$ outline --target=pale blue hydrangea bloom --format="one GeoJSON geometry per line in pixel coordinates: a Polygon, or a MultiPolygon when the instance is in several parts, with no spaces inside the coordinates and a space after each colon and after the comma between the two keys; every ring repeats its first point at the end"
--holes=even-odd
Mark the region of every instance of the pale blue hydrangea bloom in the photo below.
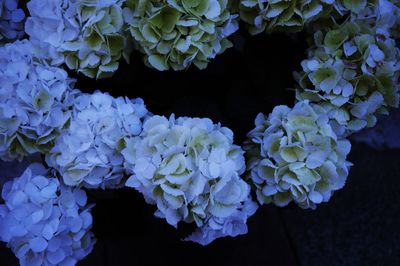
{"type": "Polygon", "coordinates": [[[106,93],[96,92],[93,94],[82,94],[77,97],[74,103],[72,118],[68,126],[64,130],[52,149],[46,156],[46,162],[59,171],[66,185],[73,186],[81,184],[89,188],[114,188],[122,185],[123,171],[123,158],[121,152],[121,142],[124,137],[129,136],[137,136],[142,131],[142,121],[148,114],[147,110],[142,99],[131,100],[123,97],[115,98],[106,93]]]}
{"type": "Polygon", "coordinates": [[[248,218],[254,214],[258,207],[258,205],[249,197],[235,212],[226,218],[212,217],[202,226],[198,228],[189,236],[184,240],[188,241],[192,241],[198,243],[202,245],[207,245],[215,240],[215,239],[228,236],[235,237],[241,235],[247,234],[248,230],[246,222],[248,218]]]}
{"type": "MultiPolygon", "coordinates": [[[[233,133],[229,129],[213,123],[210,119],[190,118],[182,117],[175,120],[173,115],[169,119],[159,116],[153,116],[146,121],[143,126],[143,131],[139,137],[125,139],[126,148],[122,152],[126,161],[125,167],[132,176],[126,181],[126,186],[135,188],[143,193],[148,203],[156,204],[158,209],[155,215],[166,219],[168,223],[176,227],[178,222],[195,222],[198,227],[202,227],[207,231],[206,226],[213,220],[218,224],[233,218],[242,207],[243,202],[248,198],[250,190],[249,185],[239,177],[245,168],[243,151],[240,147],[233,144],[233,133]]],[[[219,228],[224,233],[218,233],[218,236],[235,233],[226,232],[219,228]]],[[[205,238],[214,238],[205,236],[205,238]]]]}
{"type": "Polygon", "coordinates": [[[89,254],[93,248],[95,241],[94,237],[90,230],[92,226],[92,216],[90,212],[91,205],[87,205],[86,193],[78,188],[72,189],[60,184],[57,178],[53,177],[41,164],[31,164],[21,176],[5,184],[2,191],[2,197],[6,203],[0,206],[0,240],[7,243],[19,260],[21,265],[33,266],[74,265],[89,254]]]}
{"type": "Polygon", "coordinates": [[[63,69],[47,65],[45,61],[48,50],[38,51],[38,47],[25,39],[0,47],[0,157],[4,160],[22,159],[26,155],[38,152],[44,153],[50,150],[61,129],[70,118],[70,113],[69,109],[73,103],[74,93],[71,88],[74,81],[68,77],[67,73],[63,69]]]}
{"type": "Polygon", "coordinates": [[[323,108],[317,105],[311,105],[307,100],[297,103],[292,109],[286,106],[277,106],[268,117],[260,113],[255,120],[256,128],[247,134],[249,139],[244,146],[248,156],[248,178],[255,188],[258,201],[262,204],[273,203],[278,206],[285,206],[293,201],[301,207],[314,209],[320,202],[327,202],[335,191],[343,187],[348,175],[348,170],[351,164],[345,160],[351,146],[348,140],[338,138],[330,125],[328,116],[323,108]]]}
{"type": "Polygon", "coordinates": [[[18,0],[0,0],[0,43],[13,41],[17,39],[21,39],[25,33],[23,27],[24,26],[25,14],[23,10],[18,8],[18,0]]]}
{"type": "Polygon", "coordinates": [[[27,5],[31,16],[27,18],[25,29],[31,39],[47,43],[54,47],[63,58],[62,63],[66,63],[69,68],[74,69],[92,78],[100,78],[110,76],[118,67],[118,61],[122,55],[128,60],[130,48],[125,42],[125,38],[122,33],[123,27],[122,8],[121,10],[122,0],[109,0],[105,1],[89,0],[31,0],[27,5]]]}

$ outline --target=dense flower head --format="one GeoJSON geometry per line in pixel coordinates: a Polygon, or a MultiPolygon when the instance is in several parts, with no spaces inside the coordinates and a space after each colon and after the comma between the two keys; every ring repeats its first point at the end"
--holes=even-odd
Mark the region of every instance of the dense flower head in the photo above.
{"type": "Polygon", "coordinates": [[[22,38],[24,34],[24,28],[23,30],[24,25],[25,15],[24,11],[18,7],[18,0],[0,0],[0,43],[13,41],[22,38]]]}
{"type": "Polygon", "coordinates": [[[208,245],[213,241],[218,238],[229,236],[234,237],[241,235],[247,234],[248,230],[246,223],[248,218],[254,214],[258,207],[257,203],[253,202],[250,195],[239,208],[229,216],[224,218],[216,217],[212,217],[202,226],[198,228],[189,236],[184,239],[186,241],[192,241],[198,243],[202,245],[208,245]]]}
{"type": "Polygon", "coordinates": [[[31,164],[22,175],[5,184],[2,191],[2,197],[5,203],[0,205],[0,240],[7,243],[19,260],[21,265],[33,266],[74,265],[90,253],[95,242],[94,236],[90,231],[92,224],[91,206],[87,205],[86,193],[78,188],[72,189],[63,185],[40,164],[31,164]]]}
{"type": "Polygon", "coordinates": [[[329,124],[329,119],[324,109],[317,105],[311,105],[307,100],[297,103],[292,109],[286,106],[277,106],[268,117],[260,113],[255,120],[256,127],[248,135],[249,139],[245,145],[248,157],[248,178],[255,188],[258,201],[262,204],[273,203],[279,206],[284,206],[293,201],[303,208],[315,208],[317,204],[328,201],[334,192],[344,186],[350,164],[345,160],[351,146],[349,141],[337,137],[329,124]]]}
{"type": "Polygon", "coordinates": [[[239,8],[240,12],[240,18],[248,24],[250,34],[257,34],[264,31],[270,32],[277,31],[301,31],[305,25],[312,24],[318,26],[320,23],[319,18],[326,19],[332,18],[339,19],[345,16],[363,14],[370,7],[376,5],[377,0],[240,0],[239,8]]]}
{"type": "Polygon", "coordinates": [[[67,72],[60,68],[47,65],[45,61],[45,57],[41,57],[34,44],[25,40],[7,44],[0,48],[0,157],[4,160],[22,159],[26,155],[38,152],[45,153],[51,149],[60,131],[70,117],[69,109],[73,103],[74,94],[71,89],[74,80],[68,78],[67,72]]]}
{"type": "Polygon", "coordinates": [[[399,87],[400,65],[400,51],[394,39],[390,37],[387,28],[378,27],[375,16],[373,25],[364,19],[351,21],[314,33],[315,46],[310,48],[308,58],[302,62],[303,71],[297,75],[300,87],[297,91],[297,100],[306,99],[318,103],[327,110],[332,121],[336,134],[347,135],[366,127],[375,126],[378,114],[388,114],[388,107],[397,107],[399,103],[398,91],[399,87]]]}
{"type": "Polygon", "coordinates": [[[265,30],[269,32],[278,30],[293,31],[301,30],[305,24],[317,18],[324,13],[324,9],[331,6],[336,1],[332,0],[269,0],[240,0],[240,18],[248,24],[250,33],[255,34],[265,31],[265,30]]]}
{"type": "Polygon", "coordinates": [[[122,11],[121,7],[123,0],[31,0],[27,5],[31,15],[27,19],[25,29],[32,39],[39,40],[51,44],[63,57],[60,63],[65,62],[69,68],[74,69],[92,78],[100,78],[107,77],[117,70],[119,64],[118,61],[123,54],[127,59],[127,54],[129,50],[122,33],[123,25],[122,11]]]}
{"type": "Polygon", "coordinates": [[[127,136],[137,136],[142,131],[142,121],[147,114],[147,110],[142,100],[140,99],[131,100],[124,97],[114,98],[108,94],[99,92],[92,94],[82,94],[76,97],[75,104],[73,108],[71,121],[68,126],[65,128],[52,149],[46,156],[47,163],[59,171],[66,185],[73,186],[81,184],[90,188],[114,188],[122,185],[123,172],[123,158],[120,152],[122,139],[127,136]]]}
{"type": "MultiPolygon", "coordinates": [[[[189,222],[195,222],[198,227],[206,227],[215,219],[214,225],[220,222],[220,229],[224,227],[223,222],[229,220],[241,210],[245,201],[249,195],[249,185],[238,176],[245,170],[243,151],[240,147],[233,144],[233,134],[229,129],[213,123],[210,119],[190,118],[182,117],[175,120],[173,115],[169,119],[159,116],[154,116],[146,121],[143,126],[143,131],[139,137],[125,139],[126,148],[122,152],[126,161],[125,167],[132,175],[127,181],[126,186],[133,187],[142,192],[149,203],[157,204],[158,209],[155,216],[166,219],[169,224],[176,226],[179,221],[189,222]]],[[[233,235],[228,229],[227,234],[233,235]]]]}
{"type": "Polygon", "coordinates": [[[228,9],[230,5],[229,0],[147,0],[140,1],[127,0],[124,9],[124,19],[129,26],[129,30],[131,35],[138,47],[145,55],[144,60],[146,64],[159,70],[166,70],[171,68],[175,70],[180,70],[188,68],[192,63],[200,69],[204,69],[207,65],[209,60],[221,53],[226,49],[233,46],[227,37],[238,29],[237,19],[237,15],[231,14],[228,9]]]}

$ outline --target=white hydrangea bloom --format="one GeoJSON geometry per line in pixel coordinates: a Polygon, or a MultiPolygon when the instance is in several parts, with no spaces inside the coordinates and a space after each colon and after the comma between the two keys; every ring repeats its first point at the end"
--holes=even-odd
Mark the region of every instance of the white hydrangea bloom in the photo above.
{"type": "Polygon", "coordinates": [[[114,188],[122,185],[122,179],[124,171],[123,166],[123,158],[120,152],[122,139],[127,136],[136,136],[141,133],[142,125],[142,121],[147,114],[147,111],[142,99],[131,100],[121,97],[115,98],[105,93],[97,92],[91,95],[87,94],[82,94],[76,98],[71,121],[68,127],[64,130],[51,151],[46,156],[46,162],[59,171],[66,185],[73,186],[81,184],[89,188],[114,188]]]}
{"type": "Polygon", "coordinates": [[[351,146],[349,141],[344,139],[338,139],[329,123],[329,119],[324,109],[317,105],[310,105],[307,100],[298,103],[291,109],[286,106],[277,106],[268,117],[260,113],[255,120],[256,128],[248,134],[249,139],[245,146],[248,156],[248,177],[255,187],[258,200],[261,204],[273,203],[279,206],[284,206],[293,201],[303,208],[316,208],[316,204],[328,201],[334,192],[344,186],[348,174],[348,170],[351,164],[345,160],[351,146]]]}
{"type": "Polygon", "coordinates": [[[0,43],[7,42],[22,38],[24,34],[24,30],[23,30],[25,15],[24,11],[18,7],[18,0],[0,0],[0,43]]]}
{"type": "Polygon", "coordinates": [[[91,0],[31,0],[27,5],[31,16],[27,18],[25,29],[31,39],[50,44],[61,55],[62,61],[56,61],[59,63],[66,63],[69,68],[74,69],[92,78],[100,78],[110,76],[118,67],[118,61],[123,54],[127,58],[127,54],[130,50],[125,42],[125,38],[122,34],[123,19],[121,7],[123,0],[109,0],[105,1],[91,0]]]}
{"type": "MultiPolygon", "coordinates": [[[[63,69],[47,65],[36,50],[38,48],[29,41],[23,40],[0,47],[0,157],[4,160],[22,159],[26,155],[38,152],[45,153],[51,149],[60,130],[70,118],[70,108],[73,103],[74,93],[71,89],[73,82],[63,69]]],[[[45,55],[47,51],[40,52],[45,55]]]]}
{"type": "Polygon", "coordinates": [[[240,147],[233,144],[233,133],[227,128],[214,124],[210,119],[190,118],[182,117],[175,120],[173,115],[169,119],[159,116],[154,116],[146,121],[143,126],[143,131],[139,137],[125,139],[126,148],[122,152],[126,161],[125,167],[132,176],[126,181],[126,186],[133,187],[142,192],[149,203],[157,204],[158,209],[156,216],[166,219],[169,224],[177,226],[178,221],[195,222],[199,228],[211,220],[227,219],[237,213],[248,196],[250,189],[248,184],[239,177],[244,170],[245,166],[243,151],[240,147]]]}
{"type": "Polygon", "coordinates": [[[57,178],[54,178],[41,164],[31,164],[21,176],[5,184],[2,193],[5,204],[0,205],[0,240],[6,242],[18,258],[21,265],[33,266],[74,265],[90,253],[95,242],[94,236],[90,231],[92,224],[91,206],[87,206],[87,200],[86,193],[78,188],[72,189],[60,184],[57,178]]]}

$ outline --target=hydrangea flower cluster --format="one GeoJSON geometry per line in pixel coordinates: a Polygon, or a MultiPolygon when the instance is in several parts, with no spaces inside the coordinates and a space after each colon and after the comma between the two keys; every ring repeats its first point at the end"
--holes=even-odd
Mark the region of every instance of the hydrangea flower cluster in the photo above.
{"type": "Polygon", "coordinates": [[[72,189],[64,186],[55,178],[40,164],[31,164],[21,176],[5,184],[2,191],[2,196],[6,204],[0,205],[0,240],[7,243],[18,258],[21,265],[38,266],[43,265],[47,266],[58,265],[74,265],[91,252],[95,242],[94,236],[90,231],[92,224],[91,206],[86,205],[87,200],[86,193],[78,188],[72,189]]]}
{"type": "Polygon", "coordinates": [[[24,24],[25,14],[23,10],[18,7],[18,0],[0,0],[0,43],[13,41],[17,39],[21,39],[24,34],[23,28],[24,24]]]}
{"type": "Polygon", "coordinates": [[[122,34],[123,24],[122,11],[121,7],[123,0],[109,0],[105,1],[91,0],[31,0],[27,5],[31,15],[27,19],[25,29],[32,39],[48,43],[58,51],[63,57],[61,63],[65,62],[69,68],[74,69],[92,78],[102,78],[110,76],[115,72],[119,65],[118,61],[123,54],[127,60],[129,49],[126,44],[124,35],[122,34]]]}
{"type": "Polygon", "coordinates": [[[297,91],[297,99],[302,100],[306,99],[318,103],[327,110],[337,133],[346,135],[367,127],[375,126],[378,114],[388,114],[388,107],[397,107],[399,103],[399,96],[398,92],[399,86],[398,80],[400,75],[400,51],[394,39],[379,33],[378,29],[371,26],[363,20],[355,21],[337,25],[323,32],[319,30],[315,35],[315,47],[310,49],[308,58],[302,62],[303,72],[298,75],[300,87],[297,91]]]}
{"type": "Polygon", "coordinates": [[[268,117],[260,113],[255,120],[256,127],[248,135],[249,139],[245,146],[248,156],[248,178],[255,188],[258,201],[262,204],[274,203],[278,206],[285,206],[293,201],[302,208],[316,208],[317,204],[328,201],[334,192],[344,186],[350,164],[345,160],[351,146],[348,140],[338,138],[328,123],[329,119],[323,108],[317,105],[312,105],[307,101],[297,102],[293,109],[286,106],[277,106],[268,117]]]}
{"type": "Polygon", "coordinates": [[[218,238],[229,236],[234,237],[241,235],[247,234],[248,230],[246,223],[248,218],[254,214],[258,207],[257,203],[253,202],[250,195],[241,206],[241,207],[233,212],[230,216],[225,218],[215,217],[211,217],[203,226],[198,228],[189,236],[185,238],[185,241],[190,241],[198,243],[204,246],[209,244],[218,238]]]}
{"type": "Polygon", "coordinates": [[[70,108],[73,104],[74,94],[71,89],[73,82],[63,69],[47,65],[43,58],[37,57],[34,44],[28,41],[24,40],[0,47],[0,158],[4,160],[22,159],[26,155],[37,152],[46,153],[51,149],[57,136],[70,117],[70,108]]]}
{"type": "Polygon", "coordinates": [[[319,19],[330,20],[333,18],[341,18],[345,16],[364,14],[369,7],[376,5],[377,0],[240,0],[239,10],[241,19],[248,24],[249,32],[254,35],[265,31],[270,32],[277,31],[294,32],[302,30],[305,25],[312,24],[316,25],[323,24],[319,19]]]}
{"type": "Polygon", "coordinates": [[[53,149],[46,154],[46,162],[51,166],[58,170],[62,177],[65,184],[71,186],[76,186],[81,184],[89,188],[115,188],[123,185],[122,179],[124,175],[123,161],[121,141],[127,136],[137,136],[142,131],[142,121],[147,114],[146,107],[141,99],[131,100],[123,97],[115,98],[105,93],[97,92],[91,95],[87,94],[81,94],[76,98],[71,121],[57,140],[53,149]]]}
{"type": "Polygon", "coordinates": [[[138,47],[145,55],[145,64],[162,71],[167,70],[171,68],[175,70],[183,70],[193,64],[200,69],[204,69],[207,65],[209,60],[221,53],[226,49],[233,46],[227,37],[238,29],[237,15],[230,13],[229,8],[231,4],[229,0],[170,0],[166,1],[150,0],[139,1],[127,0],[125,4],[124,13],[124,19],[129,26],[129,30],[138,47]]]}
{"type": "Polygon", "coordinates": [[[143,126],[143,131],[139,137],[125,139],[126,147],[122,152],[126,161],[125,166],[129,172],[133,174],[126,182],[126,186],[133,187],[144,194],[146,201],[157,205],[158,209],[155,215],[166,219],[168,223],[176,227],[179,221],[194,222],[205,232],[200,232],[194,237],[188,239],[200,242],[211,242],[215,237],[244,233],[244,230],[232,229],[234,223],[240,223],[242,227],[246,227],[245,221],[254,211],[256,207],[246,209],[244,205],[249,196],[250,188],[248,184],[240,178],[240,174],[245,170],[244,152],[240,147],[233,144],[233,133],[228,129],[215,124],[209,119],[190,118],[182,117],[176,120],[172,115],[169,119],[159,116],[154,116],[146,121],[143,126]],[[210,230],[220,230],[210,237],[210,230]]]}
{"type": "Polygon", "coordinates": [[[250,34],[257,34],[264,31],[270,32],[279,30],[292,31],[298,31],[302,29],[305,24],[316,19],[324,13],[328,7],[330,7],[336,0],[260,0],[240,0],[240,18],[248,24],[250,34]]]}

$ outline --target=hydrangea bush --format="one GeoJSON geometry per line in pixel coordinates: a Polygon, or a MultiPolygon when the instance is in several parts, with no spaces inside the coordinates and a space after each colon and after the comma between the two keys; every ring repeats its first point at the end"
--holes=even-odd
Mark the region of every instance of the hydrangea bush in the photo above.
{"type": "Polygon", "coordinates": [[[158,209],[155,215],[166,219],[168,223],[176,227],[178,222],[183,221],[188,223],[195,222],[205,233],[199,232],[205,238],[197,237],[189,238],[193,240],[209,242],[216,237],[245,232],[229,228],[232,223],[240,223],[244,228],[247,217],[253,213],[255,208],[245,208],[244,203],[249,198],[250,187],[239,175],[245,170],[245,162],[242,148],[233,144],[233,133],[227,128],[215,124],[209,119],[190,118],[182,117],[175,120],[173,115],[169,119],[159,116],[153,116],[144,123],[142,132],[139,137],[126,138],[125,148],[122,152],[126,161],[125,167],[132,175],[127,181],[126,185],[134,188],[143,193],[147,202],[156,204],[158,209]],[[220,233],[209,237],[208,228],[218,229],[220,233]]]}
{"type": "Polygon", "coordinates": [[[68,188],[61,183],[40,164],[31,164],[22,175],[5,184],[2,191],[2,197],[6,203],[0,205],[0,240],[7,243],[18,258],[21,265],[37,266],[66,265],[74,265],[92,251],[95,241],[94,236],[90,231],[92,224],[91,206],[87,204],[86,193],[78,188],[68,188]]]}
{"type": "Polygon", "coordinates": [[[232,46],[227,37],[238,29],[237,19],[237,15],[230,13],[229,8],[231,4],[230,0],[146,0],[142,1],[126,0],[124,11],[124,18],[129,27],[128,29],[137,46],[145,55],[144,63],[158,70],[167,70],[171,68],[175,70],[183,70],[193,64],[200,69],[204,69],[207,65],[208,61],[232,46]]]}
{"type": "Polygon", "coordinates": [[[102,78],[111,76],[117,69],[119,64],[118,61],[123,54],[127,60],[130,49],[122,33],[123,25],[122,11],[121,7],[123,0],[117,0],[99,1],[97,0],[31,0],[27,5],[31,15],[27,19],[25,29],[32,39],[42,41],[48,43],[56,49],[63,57],[61,62],[65,62],[70,69],[74,69],[92,78],[102,78]]]}
{"type": "Polygon", "coordinates": [[[293,201],[302,208],[316,208],[317,204],[328,201],[334,192],[344,186],[348,173],[350,163],[346,161],[346,157],[350,150],[351,145],[348,140],[338,138],[329,124],[329,119],[324,109],[317,105],[313,105],[306,101],[297,103],[292,109],[286,106],[277,106],[268,117],[260,113],[255,120],[256,127],[248,135],[248,140],[244,147],[247,152],[248,158],[247,168],[248,172],[247,177],[256,191],[258,201],[262,204],[273,203],[278,206],[285,206],[293,201]]]}
{"type": "Polygon", "coordinates": [[[221,237],[247,234],[247,219],[256,211],[258,204],[252,200],[251,187],[261,205],[271,203],[281,207],[293,202],[302,208],[315,209],[318,204],[329,201],[333,193],[344,186],[351,163],[346,160],[351,146],[345,137],[366,127],[374,126],[378,116],[399,105],[400,51],[400,0],[139,0],[32,0],[27,3],[29,14],[24,27],[31,39],[3,44],[23,37],[24,12],[18,8],[18,0],[0,0],[0,158],[4,160],[22,159],[26,155],[38,152],[44,155],[50,170],[38,164],[30,165],[22,175],[4,185],[2,196],[4,203],[0,205],[0,240],[6,242],[20,260],[21,265],[74,265],[92,250],[95,240],[91,232],[92,218],[85,192],[80,188],[110,188],[131,187],[142,193],[147,202],[157,206],[156,216],[177,227],[179,222],[196,224],[194,232],[184,239],[206,245],[221,237]],[[106,93],[85,94],[74,88],[74,82],[59,65],[64,64],[92,78],[108,77],[117,70],[121,56],[128,61],[131,48],[136,48],[144,54],[145,64],[158,70],[183,70],[193,64],[203,70],[210,60],[233,44],[226,38],[238,29],[239,16],[248,26],[251,34],[278,31],[298,31],[304,28],[314,33],[313,45],[308,51],[307,59],[302,62],[302,73],[297,73],[296,102],[295,107],[276,106],[270,115],[259,114],[243,148],[234,144],[232,131],[206,118],[171,117],[155,116],[148,112],[142,99],[115,98],[106,93]],[[247,169],[245,164],[244,149],[247,156],[247,169]]]}
{"type": "Polygon", "coordinates": [[[308,58],[302,62],[303,71],[297,75],[300,87],[297,91],[297,99],[302,100],[306,99],[318,103],[327,110],[337,133],[346,135],[367,127],[375,126],[378,114],[388,114],[388,107],[398,107],[399,101],[398,91],[399,87],[400,65],[400,51],[394,39],[384,35],[385,28],[379,28],[375,25],[370,25],[363,20],[354,20],[325,30],[316,32],[314,36],[315,47],[309,50],[308,58]]]}
{"type": "Polygon", "coordinates": [[[123,137],[136,136],[141,133],[142,127],[142,121],[147,114],[147,110],[142,100],[140,99],[131,100],[123,97],[115,98],[105,93],[97,92],[91,95],[87,94],[81,94],[76,98],[72,113],[72,119],[68,126],[63,131],[61,135],[58,139],[53,149],[48,152],[46,156],[46,162],[59,171],[65,184],[71,186],[75,186],[81,184],[90,188],[110,188],[121,187],[123,184],[122,180],[124,171],[123,164],[123,157],[121,153],[123,137]]]}
{"type": "Polygon", "coordinates": [[[0,158],[4,160],[22,159],[26,155],[37,152],[46,153],[52,148],[56,139],[64,125],[68,122],[71,113],[70,109],[73,104],[74,94],[71,88],[73,81],[63,69],[45,64],[45,57],[40,56],[33,43],[23,40],[0,47],[0,158]]]}
{"type": "Polygon", "coordinates": [[[8,42],[23,38],[24,33],[23,26],[24,26],[25,14],[23,10],[18,7],[18,0],[0,0],[0,43],[8,42]]]}

